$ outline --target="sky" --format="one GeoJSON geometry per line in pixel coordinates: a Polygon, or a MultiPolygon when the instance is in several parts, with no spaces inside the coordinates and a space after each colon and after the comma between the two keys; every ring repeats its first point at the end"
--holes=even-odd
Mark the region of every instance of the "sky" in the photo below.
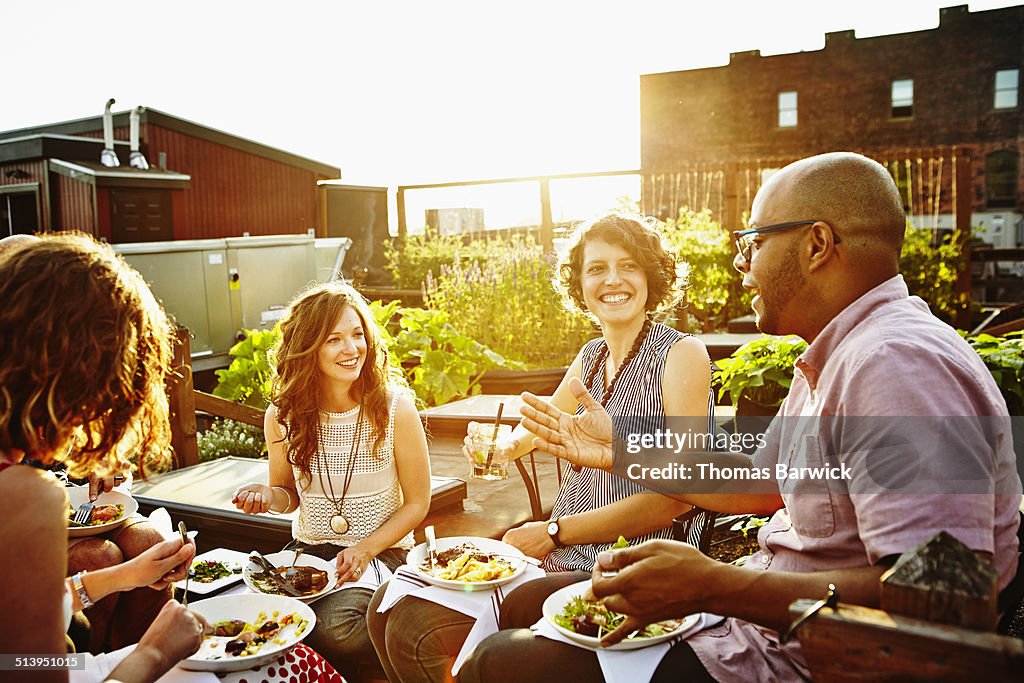
{"type": "MultiPolygon", "coordinates": [[[[854,29],[858,37],[936,28],[940,7],[958,5],[957,0],[863,0],[858,2],[733,0],[710,2],[634,0],[475,2],[364,0],[357,2],[178,0],[174,2],[40,0],[4,4],[0,29],[4,66],[0,131],[100,114],[108,97],[116,98],[115,112],[142,105],[339,167],[346,183],[387,186],[530,175],[631,169],[639,167],[639,78],[641,74],[728,64],[729,52],[759,49],[763,55],[822,49],[826,32],[854,29]]],[[[971,12],[1013,5],[1019,2],[968,2],[971,12]]]]}

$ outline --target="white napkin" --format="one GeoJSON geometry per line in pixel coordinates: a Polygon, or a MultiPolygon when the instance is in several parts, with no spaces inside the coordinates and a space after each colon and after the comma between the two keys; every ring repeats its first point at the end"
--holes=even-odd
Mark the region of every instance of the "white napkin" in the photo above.
{"type": "Polygon", "coordinates": [[[558,631],[543,617],[530,629],[540,636],[596,652],[606,683],[645,683],[649,682],[664,656],[678,642],[704,629],[720,624],[725,619],[718,615],[701,613],[694,624],[670,640],[644,648],[629,650],[619,650],[595,649],[571,640],[558,631]]]}
{"type": "MultiPolygon", "coordinates": [[[[167,540],[175,537],[178,533],[176,529],[172,524],[171,518],[168,512],[165,508],[161,507],[153,510],[148,517],[150,524],[167,540]]],[[[187,531],[188,538],[193,539],[197,536],[197,530],[187,531]]]]}
{"type": "Polygon", "coordinates": [[[429,584],[414,570],[406,565],[399,568],[389,583],[377,612],[386,612],[403,597],[411,595],[452,609],[477,619],[455,660],[451,674],[457,675],[463,663],[482,639],[498,630],[498,618],[501,602],[508,593],[523,583],[545,576],[545,571],[532,565],[527,565],[524,572],[513,581],[490,590],[468,592],[458,591],[429,584]]]}
{"type": "MultiPolygon", "coordinates": [[[[94,656],[90,654],[85,655],[85,670],[69,670],[69,683],[96,683],[105,679],[124,658],[134,650],[135,645],[129,645],[119,650],[94,656]]],[[[176,666],[158,680],[158,683],[219,683],[217,676],[211,672],[189,671],[176,666]]]]}

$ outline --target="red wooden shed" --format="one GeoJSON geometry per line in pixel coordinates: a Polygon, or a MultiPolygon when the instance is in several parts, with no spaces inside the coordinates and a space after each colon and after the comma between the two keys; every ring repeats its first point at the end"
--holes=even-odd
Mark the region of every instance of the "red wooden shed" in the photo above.
{"type": "Polygon", "coordinates": [[[326,201],[317,181],[340,178],[341,169],[151,109],[139,110],[139,150],[148,161],[149,169],[129,165],[129,111],[112,114],[113,147],[121,165],[111,168],[100,163],[104,133],[102,116],[0,132],[0,235],[78,228],[115,243],[161,240],[234,237],[243,235],[304,234],[313,229],[317,236],[327,236],[326,201]]]}

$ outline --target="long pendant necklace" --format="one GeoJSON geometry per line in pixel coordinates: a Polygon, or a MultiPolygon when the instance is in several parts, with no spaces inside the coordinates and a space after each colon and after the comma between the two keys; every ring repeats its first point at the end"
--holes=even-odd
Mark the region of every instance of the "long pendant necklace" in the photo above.
{"type": "MultiPolygon", "coordinates": [[[[327,477],[327,484],[330,491],[329,498],[336,512],[329,520],[329,525],[332,531],[338,535],[344,535],[349,529],[350,525],[348,520],[343,513],[343,505],[349,489],[354,470],[355,457],[361,430],[363,405],[360,403],[355,429],[351,445],[341,498],[336,498],[330,473],[327,477]]],[[[322,446],[322,442],[318,437],[319,452],[317,472],[322,492],[327,493],[324,487],[323,476],[326,466],[326,457],[322,446]]],[[[321,427],[318,423],[318,432],[321,427]]]]}

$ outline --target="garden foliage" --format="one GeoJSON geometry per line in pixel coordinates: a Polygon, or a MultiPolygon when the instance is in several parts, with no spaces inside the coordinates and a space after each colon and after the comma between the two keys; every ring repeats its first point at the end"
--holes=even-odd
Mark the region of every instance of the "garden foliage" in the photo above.
{"type": "Polygon", "coordinates": [[[229,368],[216,371],[218,383],[213,392],[216,396],[264,410],[269,404],[272,372],[270,353],[280,338],[279,326],[271,329],[262,330],[256,329],[245,331],[245,338],[233,346],[228,353],[233,357],[229,368]]]}
{"type": "Polygon", "coordinates": [[[458,258],[450,265],[442,265],[437,273],[428,273],[424,287],[426,308],[443,313],[458,330],[505,357],[519,362],[529,369],[568,366],[583,345],[596,334],[595,328],[584,316],[563,307],[552,284],[553,265],[532,237],[515,236],[508,240],[492,240],[491,255],[485,259],[458,258]]]}
{"type": "Polygon", "coordinates": [[[199,457],[199,463],[231,456],[250,458],[260,458],[267,454],[263,430],[258,427],[228,419],[218,419],[197,436],[199,457]]]}
{"type": "Polygon", "coordinates": [[[734,407],[738,405],[741,396],[755,403],[768,407],[779,407],[788,392],[793,378],[795,361],[808,345],[805,341],[796,336],[766,336],[739,347],[729,358],[716,361],[720,369],[720,400],[727,392],[734,407]]]}
{"type": "Polygon", "coordinates": [[[480,377],[489,369],[521,369],[521,365],[504,357],[472,338],[462,334],[449,322],[448,315],[442,311],[403,307],[396,301],[385,305],[378,301],[370,305],[389,352],[389,360],[400,368],[419,399],[428,406],[441,405],[450,401],[478,393],[480,377]]]}
{"type": "Polygon", "coordinates": [[[958,273],[965,267],[965,257],[959,245],[958,233],[954,232],[937,237],[933,230],[916,228],[908,224],[900,259],[900,268],[911,294],[921,297],[929,306],[933,314],[949,324],[955,323],[958,314],[967,304],[967,296],[959,294],[957,290],[958,273]]]}
{"type": "Polygon", "coordinates": [[[677,218],[665,221],[662,228],[666,245],[674,251],[679,259],[687,262],[691,266],[689,286],[686,295],[687,307],[685,311],[699,321],[699,325],[692,328],[693,332],[709,332],[724,327],[730,319],[750,314],[751,294],[742,288],[742,279],[733,266],[735,251],[731,234],[712,218],[710,211],[695,212],[683,207],[677,218]]]}

